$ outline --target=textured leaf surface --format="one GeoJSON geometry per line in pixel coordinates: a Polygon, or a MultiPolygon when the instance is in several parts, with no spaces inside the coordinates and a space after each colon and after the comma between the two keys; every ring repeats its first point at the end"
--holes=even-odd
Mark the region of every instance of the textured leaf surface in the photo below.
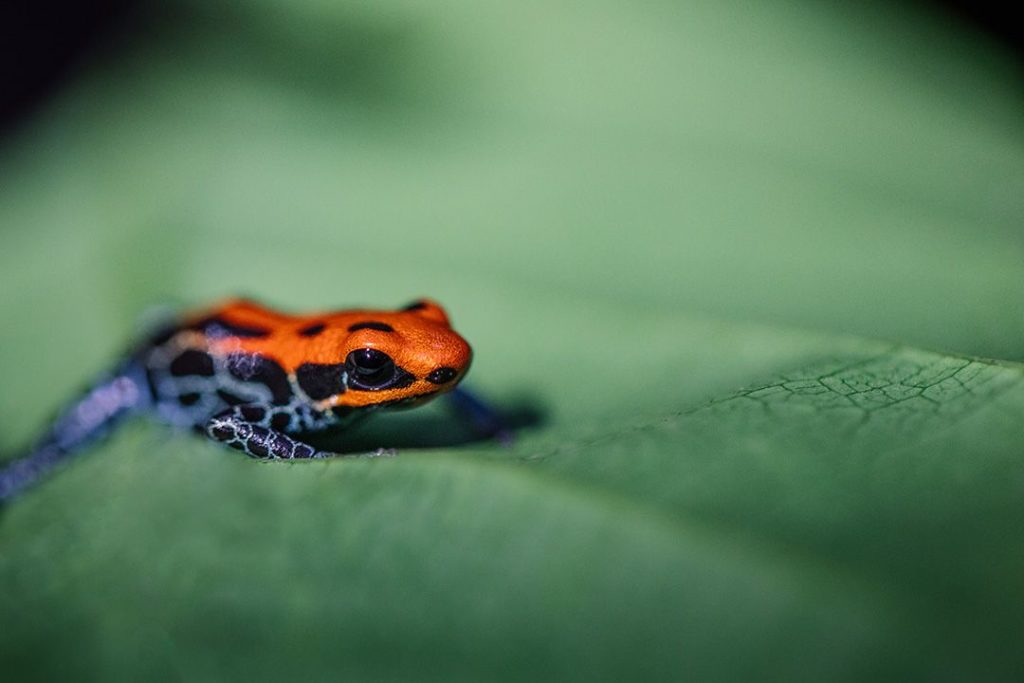
{"type": "Polygon", "coordinates": [[[440,406],[383,417],[349,437],[347,448],[400,445],[401,456],[263,467],[190,436],[136,423],[0,513],[0,669],[22,679],[339,679],[660,678],[706,680],[1018,679],[1024,671],[1018,636],[1024,626],[1024,242],[1019,229],[1024,183],[1019,91],[1006,57],[974,35],[953,32],[932,17],[876,7],[845,13],[797,3],[760,8],[717,3],[639,7],[548,2],[496,8],[473,3],[336,5],[252,1],[229,9],[213,2],[176,5],[94,59],[62,94],[0,147],[0,315],[3,321],[0,448],[10,452],[123,347],[141,311],[155,302],[192,303],[240,291],[291,308],[400,304],[425,293],[443,300],[478,353],[470,382],[511,411],[541,416],[510,450],[467,440],[440,406]]]}

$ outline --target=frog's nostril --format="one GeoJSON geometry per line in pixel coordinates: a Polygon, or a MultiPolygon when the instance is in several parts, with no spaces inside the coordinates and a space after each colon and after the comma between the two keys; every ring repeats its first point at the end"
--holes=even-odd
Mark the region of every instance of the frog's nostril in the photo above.
{"type": "Polygon", "coordinates": [[[448,367],[440,367],[431,372],[426,378],[428,382],[439,385],[447,383],[453,380],[458,373],[454,368],[448,367]]]}

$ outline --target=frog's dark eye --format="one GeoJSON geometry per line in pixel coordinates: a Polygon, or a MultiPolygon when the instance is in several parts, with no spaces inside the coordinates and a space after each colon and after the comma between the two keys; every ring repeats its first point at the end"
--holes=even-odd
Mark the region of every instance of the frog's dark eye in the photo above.
{"type": "Polygon", "coordinates": [[[354,388],[371,390],[382,388],[388,384],[394,379],[396,370],[394,362],[390,356],[378,350],[370,348],[354,350],[348,354],[345,364],[349,377],[349,385],[354,388]]]}

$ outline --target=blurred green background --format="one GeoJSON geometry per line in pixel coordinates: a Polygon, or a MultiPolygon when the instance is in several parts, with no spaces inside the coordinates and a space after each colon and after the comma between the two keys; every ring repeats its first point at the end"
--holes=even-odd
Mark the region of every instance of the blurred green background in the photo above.
{"type": "Polygon", "coordinates": [[[402,446],[399,458],[261,466],[194,437],[136,424],[0,513],[0,670],[22,679],[590,679],[1019,680],[1024,673],[1024,542],[1024,134],[1019,59],[980,33],[916,4],[708,3],[247,2],[147,3],[34,112],[0,139],[1,450],[15,453],[81,385],[115,359],[151,305],[190,306],[239,292],[291,310],[400,305],[425,294],[440,299],[477,352],[469,384],[509,411],[538,415],[512,449],[463,441],[441,406],[377,418],[352,443],[402,446]]]}

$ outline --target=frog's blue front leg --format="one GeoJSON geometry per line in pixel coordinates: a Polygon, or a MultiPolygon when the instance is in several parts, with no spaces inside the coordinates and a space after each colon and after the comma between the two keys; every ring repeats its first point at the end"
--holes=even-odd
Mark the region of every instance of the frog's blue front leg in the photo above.
{"type": "Polygon", "coordinates": [[[152,399],[144,373],[136,364],[127,364],[116,372],[98,382],[77,401],[66,408],[57,418],[43,437],[29,453],[0,468],[0,502],[8,499],[37,481],[61,461],[78,452],[85,446],[106,435],[123,417],[149,407],[152,399]]]}
{"type": "Polygon", "coordinates": [[[503,445],[508,446],[514,441],[514,434],[509,424],[497,409],[473,393],[461,387],[457,387],[445,395],[449,403],[471,427],[481,435],[494,438],[503,445]]]}

